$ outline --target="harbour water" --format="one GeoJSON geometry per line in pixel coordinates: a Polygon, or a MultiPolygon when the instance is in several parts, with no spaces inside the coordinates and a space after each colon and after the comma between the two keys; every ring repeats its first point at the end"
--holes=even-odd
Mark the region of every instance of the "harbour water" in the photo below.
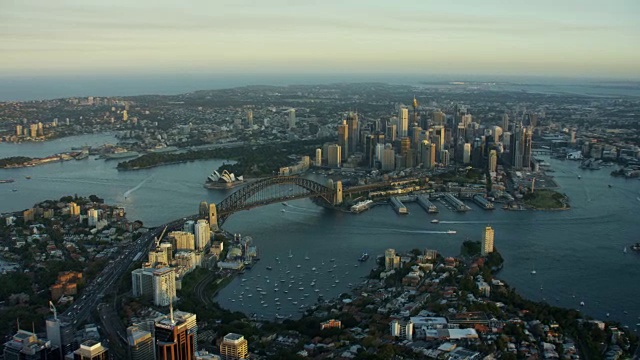
{"type": "MultiPolygon", "coordinates": [[[[640,286],[640,254],[623,252],[624,247],[639,241],[640,227],[637,217],[640,206],[640,181],[610,177],[608,168],[597,171],[580,170],[577,163],[548,159],[561,190],[569,196],[572,210],[561,212],[485,210],[470,202],[471,211],[464,213],[453,212],[441,206],[439,214],[428,214],[416,203],[407,203],[408,215],[397,215],[390,206],[378,206],[357,215],[326,210],[307,200],[290,201],[287,206],[276,204],[234,214],[225,223],[225,230],[250,236],[259,247],[262,260],[250,270],[235,279],[217,295],[216,301],[228,309],[269,316],[299,316],[300,306],[314,304],[319,294],[329,298],[349,290],[348,284],[361,282],[374,265],[376,255],[391,247],[401,251],[417,248],[436,249],[445,256],[457,255],[464,239],[479,240],[483,226],[494,226],[496,246],[505,259],[505,266],[499,276],[527,298],[565,307],[576,308],[602,320],[607,312],[614,319],[633,326],[640,316],[640,286]],[[364,250],[372,255],[368,262],[360,264],[357,260],[364,250]],[[439,225],[429,222],[434,218],[440,220],[439,225]],[[457,234],[447,234],[447,230],[455,230],[457,234]]],[[[131,172],[117,172],[114,161],[91,159],[56,163],[30,168],[0,170],[0,178],[15,178],[16,183],[0,185],[0,212],[22,210],[41,200],[72,194],[85,195],[96,194],[109,203],[125,206],[129,217],[154,225],[195,213],[200,201],[217,202],[235,190],[207,190],[202,186],[206,176],[221,164],[220,160],[199,161],[131,172]]],[[[79,136],[69,147],[83,145],[87,140],[79,136]]],[[[41,147],[45,144],[19,144],[28,152],[29,145],[41,147]]],[[[0,145],[0,157],[6,157],[6,148],[0,145]]],[[[43,156],[53,152],[45,148],[43,156]]]]}

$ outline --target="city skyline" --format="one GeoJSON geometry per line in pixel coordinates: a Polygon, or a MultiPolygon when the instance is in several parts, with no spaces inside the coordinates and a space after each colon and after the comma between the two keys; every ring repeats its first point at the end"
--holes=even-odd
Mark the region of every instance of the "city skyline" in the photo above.
{"type": "Polygon", "coordinates": [[[634,20],[640,9],[638,2],[620,0],[615,2],[583,1],[518,3],[484,2],[480,9],[469,1],[448,4],[412,1],[399,6],[385,2],[327,1],[315,4],[276,0],[265,3],[250,1],[205,3],[188,6],[173,1],[103,4],[66,0],[55,4],[35,0],[3,5],[0,20],[4,25],[0,31],[1,47],[5,55],[0,61],[0,76],[16,75],[151,74],[214,72],[239,74],[249,72],[269,74],[289,73],[312,74],[333,73],[376,74],[385,73],[509,75],[618,78],[638,79],[636,64],[640,58],[640,51],[634,44],[640,36],[640,25],[634,20]]]}

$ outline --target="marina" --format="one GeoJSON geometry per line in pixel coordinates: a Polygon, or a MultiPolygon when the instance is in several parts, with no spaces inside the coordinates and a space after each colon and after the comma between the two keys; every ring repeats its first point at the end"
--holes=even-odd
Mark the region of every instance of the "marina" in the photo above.
{"type": "MultiPolygon", "coordinates": [[[[310,257],[309,261],[314,265],[300,265],[293,262],[294,257],[266,265],[255,265],[251,271],[246,272],[235,279],[215,298],[222,306],[232,307],[240,306],[246,312],[255,313],[254,317],[260,319],[280,320],[299,317],[302,313],[327,299],[334,298],[341,291],[338,285],[347,280],[352,281],[349,275],[354,264],[367,262],[369,255],[365,251],[360,258],[352,260],[352,262],[338,263],[334,260],[325,263],[322,259],[319,264],[316,259],[310,257]],[[269,269],[269,273],[265,275],[260,275],[260,269],[269,269]]],[[[361,274],[366,274],[369,270],[363,266],[361,274]]],[[[370,269],[375,265],[371,264],[370,269]]]]}

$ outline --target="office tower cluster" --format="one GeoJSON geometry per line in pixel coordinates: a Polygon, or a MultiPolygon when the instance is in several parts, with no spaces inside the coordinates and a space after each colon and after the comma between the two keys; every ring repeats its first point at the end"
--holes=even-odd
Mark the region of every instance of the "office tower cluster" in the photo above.
{"type": "Polygon", "coordinates": [[[496,125],[484,125],[479,122],[467,106],[458,104],[448,109],[446,114],[442,109],[421,106],[415,97],[410,106],[400,104],[388,119],[368,119],[356,112],[348,112],[336,125],[337,140],[332,143],[325,143],[322,148],[317,148],[313,165],[317,167],[342,168],[366,167],[386,172],[398,171],[409,168],[432,169],[451,166],[471,166],[493,173],[497,171],[498,164],[504,164],[518,170],[532,168],[532,143],[533,131],[538,121],[538,116],[530,112],[517,112],[513,116],[505,113],[496,117],[496,125]]]}
{"type": "Polygon", "coordinates": [[[83,360],[105,360],[110,359],[109,354],[109,349],[103,345],[100,341],[89,339],[78,342],[75,336],[75,331],[72,322],[58,315],[55,306],[50,302],[50,307],[54,315],[46,320],[46,338],[40,338],[34,330],[30,331],[22,329],[19,322],[17,324],[17,332],[9,339],[4,344],[3,353],[3,359],[10,360],[26,360],[37,359],[60,360],[64,359],[83,360]]]}
{"type": "Polygon", "coordinates": [[[176,294],[180,281],[184,276],[198,267],[207,266],[215,261],[217,256],[213,248],[212,238],[214,233],[218,229],[217,220],[217,211],[214,203],[201,202],[199,206],[199,215],[202,219],[185,221],[181,230],[175,230],[167,233],[167,228],[155,241],[149,252],[147,261],[143,263],[141,268],[133,270],[131,274],[132,282],[132,292],[134,296],[148,299],[158,306],[167,306],[177,299],[176,294]]]}

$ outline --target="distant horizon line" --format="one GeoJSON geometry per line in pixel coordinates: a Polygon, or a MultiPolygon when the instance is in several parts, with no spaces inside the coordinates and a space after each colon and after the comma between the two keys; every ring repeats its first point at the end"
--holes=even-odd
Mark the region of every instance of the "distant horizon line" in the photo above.
{"type": "Polygon", "coordinates": [[[101,97],[165,96],[178,95],[197,91],[220,90],[251,86],[304,86],[342,84],[355,84],[378,83],[390,85],[421,86],[436,83],[466,82],[471,83],[495,83],[499,85],[526,86],[616,86],[636,91],[640,90],[640,79],[604,77],[536,75],[476,74],[423,74],[401,73],[344,73],[243,73],[239,74],[227,73],[167,73],[121,74],[116,76],[109,74],[83,74],[79,75],[55,74],[43,76],[9,75],[0,75],[0,79],[7,83],[5,88],[0,88],[0,102],[38,101],[90,96],[101,97]]]}

